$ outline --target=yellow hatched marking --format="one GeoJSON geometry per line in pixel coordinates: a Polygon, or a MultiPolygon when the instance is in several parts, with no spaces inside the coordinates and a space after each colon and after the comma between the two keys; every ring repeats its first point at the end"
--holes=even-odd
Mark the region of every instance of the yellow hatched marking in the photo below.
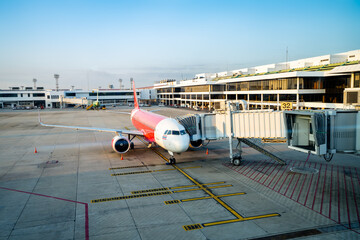
{"type": "Polygon", "coordinates": [[[115,176],[128,175],[139,174],[146,173],[150,173],[154,171],[150,170],[147,170],[149,171],[142,171],[134,172],[120,173],[111,174],[111,176],[115,176]]]}
{"type": "Polygon", "coordinates": [[[159,188],[155,189],[141,190],[136,191],[132,191],[131,194],[136,194],[150,192],[165,191],[170,189],[168,188],[159,188]]]}
{"type": "Polygon", "coordinates": [[[178,200],[172,200],[168,201],[164,201],[164,202],[166,205],[177,204],[181,202],[178,200]]]}
{"type": "Polygon", "coordinates": [[[123,169],[132,168],[147,167],[144,165],[139,165],[137,166],[131,166],[119,167],[109,168],[109,170],[123,169]]]}
{"type": "Polygon", "coordinates": [[[204,227],[200,224],[194,224],[190,225],[186,225],[182,227],[187,231],[195,230],[197,229],[201,229],[204,227]]]}
{"type": "Polygon", "coordinates": [[[170,191],[165,191],[161,192],[149,193],[134,195],[130,195],[117,197],[107,198],[91,200],[91,203],[95,203],[104,202],[113,201],[129,199],[145,197],[157,196],[161,195],[172,194],[172,192],[170,191]]]}

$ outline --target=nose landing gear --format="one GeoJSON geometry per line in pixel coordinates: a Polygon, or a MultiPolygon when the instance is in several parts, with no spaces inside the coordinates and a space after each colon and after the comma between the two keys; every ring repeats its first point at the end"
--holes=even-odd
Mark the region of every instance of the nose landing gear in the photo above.
{"type": "Polygon", "coordinates": [[[174,152],[168,151],[171,156],[169,160],[169,163],[166,163],[169,165],[176,164],[176,160],[173,153],[174,152]]]}
{"type": "Polygon", "coordinates": [[[176,160],[172,155],[169,160],[171,161],[168,163],[172,164],[176,164],[176,160]]]}

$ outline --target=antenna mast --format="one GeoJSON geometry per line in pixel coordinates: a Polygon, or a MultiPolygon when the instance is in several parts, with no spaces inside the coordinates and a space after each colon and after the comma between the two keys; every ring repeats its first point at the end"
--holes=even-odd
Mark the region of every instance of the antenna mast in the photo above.
{"type": "Polygon", "coordinates": [[[59,85],[58,81],[59,77],[59,74],[54,74],[54,77],[56,81],[56,91],[59,91],[59,85]]]}

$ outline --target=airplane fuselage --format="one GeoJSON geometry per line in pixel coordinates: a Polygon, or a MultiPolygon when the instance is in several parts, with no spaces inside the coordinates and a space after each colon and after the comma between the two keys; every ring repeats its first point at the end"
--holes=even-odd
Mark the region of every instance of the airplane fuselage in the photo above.
{"type": "Polygon", "coordinates": [[[190,138],[188,134],[187,134],[184,127],[175,120],[161,115],[135,108],[131,113],[131,120],[136,129],[141,131],[144,133],[144,137],[147,141],[156,143],[160,146],[169,151],[175,153],[180,153],[185,151],[189,148],[190,138]]]}

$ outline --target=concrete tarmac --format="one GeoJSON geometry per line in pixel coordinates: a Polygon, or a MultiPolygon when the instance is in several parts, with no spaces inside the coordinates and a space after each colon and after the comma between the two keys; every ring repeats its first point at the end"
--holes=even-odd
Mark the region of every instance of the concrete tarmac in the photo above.
{"type": "MultiPolygon", "coordinates": [[[[175,166],[165,165],[169,154],[160,147],[149,148],[140,138],[134,138],[135,148],[122,156],[111,150],[111,139],[115,134],[46,127],[38,125],[38,111],[26,110],[0,110],[0,239],[193,239],[288,239],[292,238],[309,239],[360,239],[360,157],[348,154],[336,154],[330,163],[318,157],[305,154],[288,149],[286,144],[274,143],[264,145],[287,162],[287,166],[282,166],[251,148],[243,145],[243,160],[240,166],[229,165],[229,151],[228,140],[215,141],[197,149],[192,149],[180,155],[175,155],[177,162],[175,166]],[[296,168],[317,170],[313,172],[294,172],[290,169],[296,168]]],[[[88,111],[80,109],[41,110],[42,121],[49,124],[69,125],[125,129],[134,129],[128,115],[116,113],[116,111],[131,111],[127,107],[108,111],[88,111]]],[[[190,110],[170,108],[161,108],[157,113],[173,117],[187,114],[190,110]]]]}

